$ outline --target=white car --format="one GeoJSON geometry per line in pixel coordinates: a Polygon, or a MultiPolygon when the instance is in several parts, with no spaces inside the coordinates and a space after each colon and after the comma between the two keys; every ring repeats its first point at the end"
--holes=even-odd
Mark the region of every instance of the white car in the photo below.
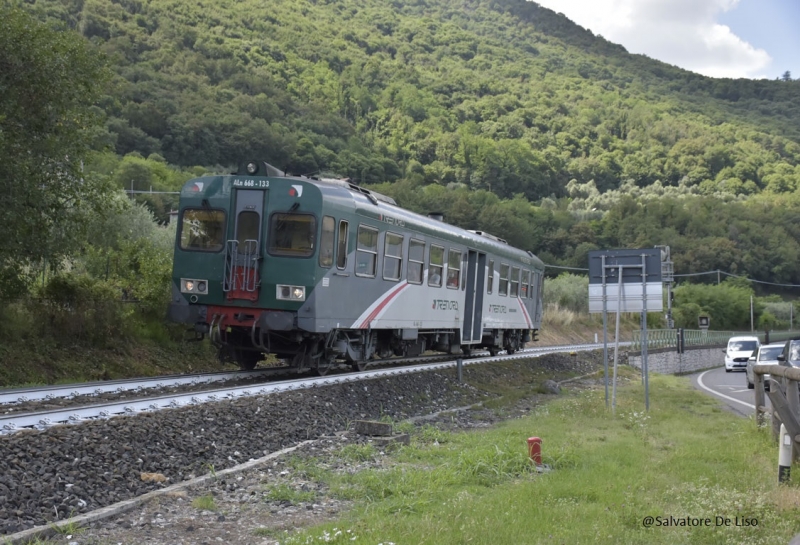
{"type": "MultiPolygon", "coordinates": [[[[755,381],[753,367],[757,364],[762,365],[779,365],[778,356],[783,351],[785,342],[775,343],[766,345],[762,345],[749,357],[746,367],[746,373],[747,387],[753,390],[755,381]]],[[[768,374],[763,375],[765,383],[765,389],[769,389],[767,381],[770,377],[768,374]]]]}
{"type": "Polygon", "coordinates": [[[760,344],[758,337],[753,336],[730,337],[725,352],[725,366],[726,372],[730,372],[735,369],[746,370],[747,362],[749,358],[758,348],[760,344]]]}

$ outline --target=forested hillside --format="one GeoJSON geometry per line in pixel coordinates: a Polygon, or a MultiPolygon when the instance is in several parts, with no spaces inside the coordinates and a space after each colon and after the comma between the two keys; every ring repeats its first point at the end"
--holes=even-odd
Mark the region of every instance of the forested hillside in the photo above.
{"type": "MultiPolygon", "coordinates": [[[[94,135],[96,146],[116,153],[96,156],[91,168],[129,189],[174,189],[194,172],[225,171],[243,158],[260,157],[298,175],[326,171],[365,184],[376,184],[408,207],[424,212],[433,207],[443,209],[454,224],[491,231],[541,255],[549,262],[584,267],[586,251],[599,247],[672,244],[679,272],[719,268],[777,282],[800,282],[795,257],[800,254],[797,192],[800,181],[800,82],[710,79],[626,51],[534,3],[522,0],[312,1],[303,0],[183,2],[175,0],[33,0],[25,5],[39,18],[80,33],[106,55],[115,78],[97,104],[106,126],[94,135]]],[[[162,220],[174,202],[154,195],[148,203],[162,220]]]]}
{"type": "Polygon", "coordinates": [[[299,175],[327,169],[365,184],[413,177],[423,183],[460,183],[507,197],[520,193],[530,200],[567,196],[567,182],[593,183],[601,194],[628,181],[641,188],[659,182],[702,194],[744,195],[793,192],[800,181],[800,82],[716,80],[693,74],[641,56],[635,56],[534,3],[521,0],[470,1],[466,0],[209,1],[149,0],[31,0],[30,6],[39,16],[59,20],[95,43],[109,58],[117,76],[115,85],[100,105],[108,117],[105,140],[118,153],[160,154],[172,165],[230,166],[243,157],[262,157],[299,175]]]}

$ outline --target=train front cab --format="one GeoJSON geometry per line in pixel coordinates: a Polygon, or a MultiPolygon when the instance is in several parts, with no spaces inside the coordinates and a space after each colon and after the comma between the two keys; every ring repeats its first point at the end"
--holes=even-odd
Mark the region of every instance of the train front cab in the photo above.
{"type": "Polygon", "coordinates": [[[171,320],[192,325],[199,338],[207,334],[218,347],[222,358],[234,360],[244,368],[252,368],[266,351],[290,358],[303,346],[294,338],[297,312],[306,300],[316,281],[315,242],[319,225],[315,212],[321,208],[321,196],[314,186],[298,179],[286,178],[279,172],[258,172],[272,167],[261,162],[252,173],[243,167],[244,175],[207,177],[188,182],[182,191],[179,228],[176,243],[173,273],[173,297],[168,316],[171,320]],[[272,339],[264,339],[260,332],[268,330],[287,332],[272,339]]]}

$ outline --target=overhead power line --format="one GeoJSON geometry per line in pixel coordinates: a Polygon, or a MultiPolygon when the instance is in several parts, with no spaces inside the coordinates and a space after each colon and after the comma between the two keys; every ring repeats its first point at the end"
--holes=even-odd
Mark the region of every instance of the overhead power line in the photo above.
{"type": "Polygon", "coordinates": [[[678,277],[683,277],[707,275],[723,275],[738,278],[742,278],[750,282],[761,284],[783,287],[800,287],[800,284],[792,284],[778,283],[756,280],[740,275],[738,275],[724,271],[718,270],[712,270],[714,271],[709,271],[694,273],[676,274],[672,275],[678,277]]]}
{"type": "Polygon", "coordinates": [[[545,268],[563,269],[568,270],[586,271],[587,272],[590,270],[586,268],[580,268],[561,266],[552,265],[544,264],[545,268]]]}
{"type": "MultiPolygon", "coordinates": [[[[720,270],[711,270],[713,271],[708,271],[693,273],[673,274],[674,277],[690,277],[708,275],[721,275],[744,279],[750,282],[761,284],[781,287],[800,288],[800,284],[795,284],[777,283],[757,280],[720,270]]],[[[572,267],[560,266],[545,264],[545,268],[558,269],[589,272],[589,269],[572,267]]]]}

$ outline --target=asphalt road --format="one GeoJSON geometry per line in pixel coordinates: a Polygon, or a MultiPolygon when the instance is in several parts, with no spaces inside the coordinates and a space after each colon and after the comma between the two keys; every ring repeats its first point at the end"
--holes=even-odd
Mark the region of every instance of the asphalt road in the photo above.
{"type": "MultiPolygon", "coordinates": [[[[746,376],[744,371],[733,371],[729,373],[725,372],[725,367],[720,367],[690,375],[693,383],[696,388],[725,402],[732,411],[743,416],[749,416],[755,413],[754,396],[754,391],[747,388],[746,376]]],[[[769,408],[769,398],[765,397],[766,404],[769,408]]]]}

